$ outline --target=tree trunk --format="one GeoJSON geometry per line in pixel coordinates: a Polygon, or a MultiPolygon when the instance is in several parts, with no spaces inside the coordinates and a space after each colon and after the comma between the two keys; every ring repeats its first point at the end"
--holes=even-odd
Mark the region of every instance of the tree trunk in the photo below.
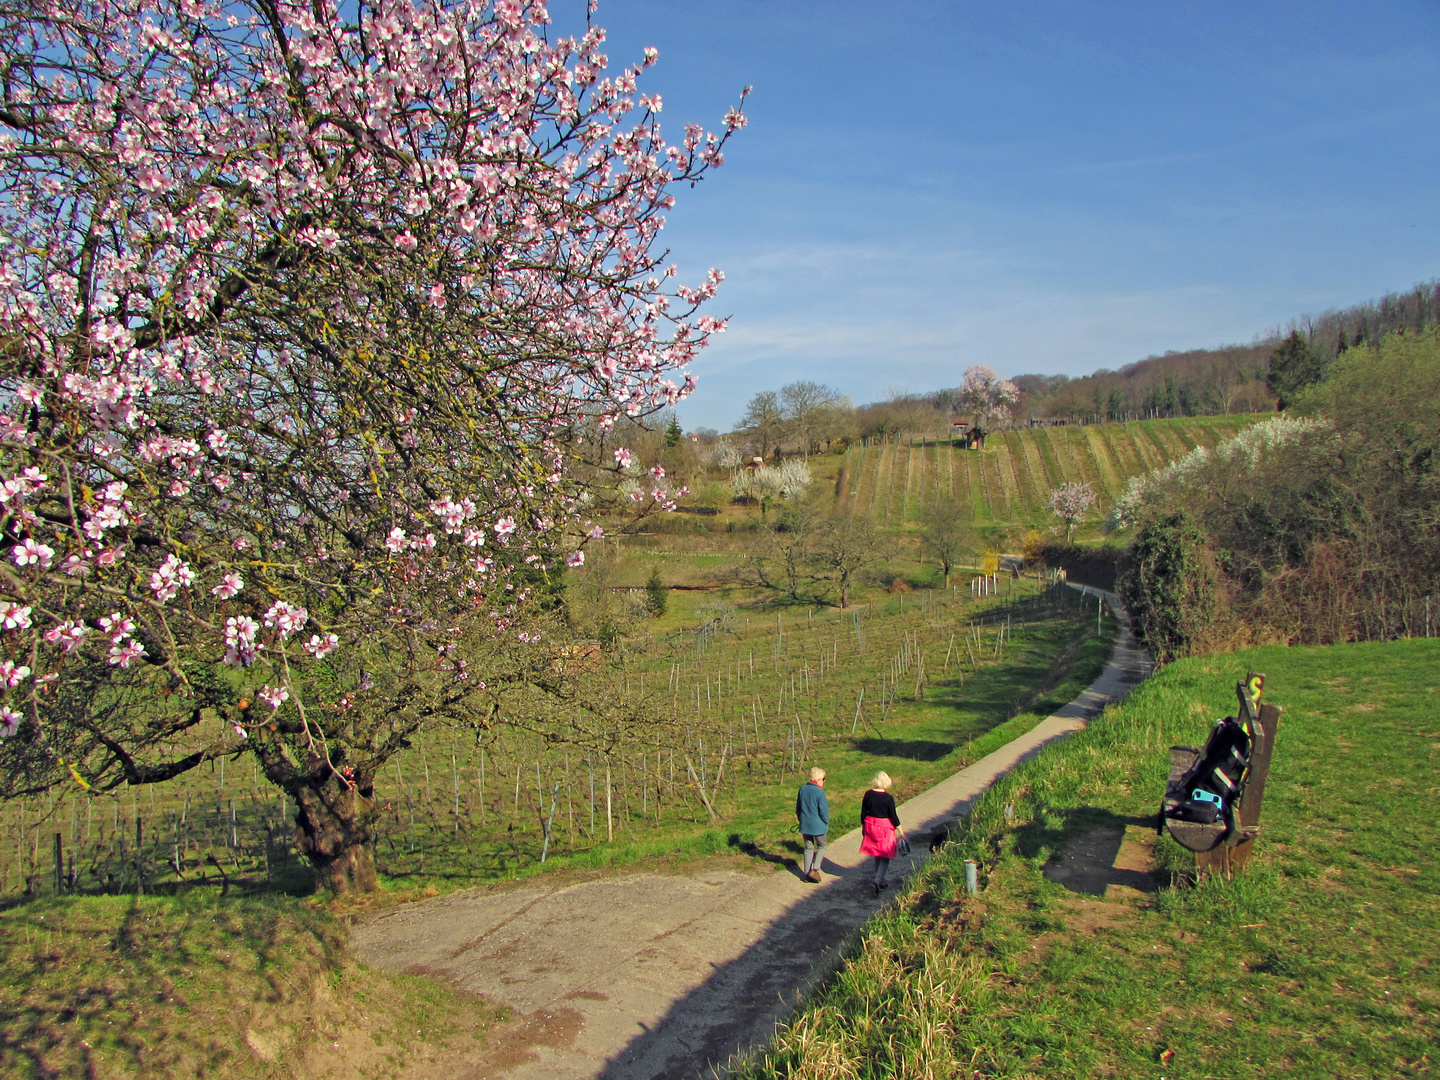
{"type": "Polygon", "coordinates": [[[374,814],[371,798],[374,790],[369,783],[350,787],[339,774],[332,772],[323,780],[310,777],[309,782],[292,790],[298,805],[296,817],[296,842],[298,850],[309,859],[316,872],[318,887],[334,893],[373,891],[379,886],[373,856],[368,846],[374,814]]]}

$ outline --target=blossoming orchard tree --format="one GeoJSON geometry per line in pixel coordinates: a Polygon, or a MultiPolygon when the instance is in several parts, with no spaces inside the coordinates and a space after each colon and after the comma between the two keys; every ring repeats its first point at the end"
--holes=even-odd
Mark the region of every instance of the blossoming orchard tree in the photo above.
{"type": "MultiPolygon", "coordinates": [[[[482,728],[580,697],[534,613],[535,582],[560,561],[579,564],[595,505],[583,480],[628,458],[623,446],[593,462],[612,423],[673,403],[694,384],[684,368],[722,323],[696,311],[721,281],[718,271],[694,288],[676,284],[655,244],[675,187],[721,164],[725,140],[746,121],[737,106],[718,135],[690,126],[675,146],[661,140],[658,99],[638,95],[637,79],[656,55],[607,77],[603,30],[552,36],[545,7],[519,0],[401,0],[339,5],[279,0],[40,0],[0,12],[0,626],[0,782],[6,795],[74,783],[96,793],[169,779],[218,756],[254,753],[265,776],[297,801],[297,841],[328,886],[369,888],[373,777],[423,724],[459,719],[482,728]]],[[[599,727],[624,699],[591,687],[582,700],[599,727]]],[[[657,476],[637,501],[663,505],[672,499],[657,476]]]]}
{"type": "Polygon", "coordinates": [[[1001,379],[993,369],[983,365],[970,365],[965,371],[962,383],[958,390],[957,407],[961,412],[971,414],[977,426],[991,423],[996,420],[1009,418],[1019,400],[1019,390],[1013,382],[1001,379]]]}
{"type": "Polygon", "coordinates": [[[1097,496],[1089,482],[1068,482],[1052,490],[1047,505],[1048,509],[1063,521],[1066,528],[1065,543],[1069,543],[1075,526],[1083,520],[1097,501],[1097,496]]]}

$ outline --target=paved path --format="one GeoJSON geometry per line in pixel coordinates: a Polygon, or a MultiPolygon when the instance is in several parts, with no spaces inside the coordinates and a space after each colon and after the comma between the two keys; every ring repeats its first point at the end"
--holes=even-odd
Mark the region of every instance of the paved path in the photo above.
{"type": "MultiPolygon", "coordinates": [[[[509,1080],[667,1080],[703,1076],[737,1050],[763,1043],[808,986],[832,970],[840,940],[877,910],[858,830],[830,843],[823,885],[804,883],[793,869],[757,868],[747,859],[722,860],[686,874],[637,873],[588,879],[540,878],[515,887],[483,887],[403,908],[358,925],[351,938],[360,958],[375,967],[433,975],[512,1008],[518,1022],[495,1033],[456,1076],[503,1077],[509,1080]]],[[[1028,733],[910,800],[898,809],[917,854],[891,867],[903,878],[926,849],[925,836],[968,812],[969,804],[1002,774],[1077,728],[1149,674],[1149,660],[1134,641],[1112,593],[1104,595],[1123,627],[1105,671],[1081,696],[1028,733]]]]}

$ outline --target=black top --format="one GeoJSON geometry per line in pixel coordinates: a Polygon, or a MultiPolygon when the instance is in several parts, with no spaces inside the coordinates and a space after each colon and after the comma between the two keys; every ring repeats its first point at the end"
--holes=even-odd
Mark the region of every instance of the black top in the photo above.
{"type": "Polygon", "coordinates": [[[897,829],[900,825],[894,798],[890,793],[874,790],[867,790],[863,796],[861,812],[862,821],[867,817],[888,818],[897,829]]]}

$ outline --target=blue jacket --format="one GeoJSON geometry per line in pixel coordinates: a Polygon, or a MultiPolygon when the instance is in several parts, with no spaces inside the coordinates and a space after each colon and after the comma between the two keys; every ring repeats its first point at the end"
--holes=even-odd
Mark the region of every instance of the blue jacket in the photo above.
{"type": "Polygon", "coordinates": [[[799,831],[806,835],[818,835],[828,833],[829,817],[828,802],[823,788],[812,782],[808,782],[799,789],[796,804],[796,813],[799,823],[799,831]]]}

